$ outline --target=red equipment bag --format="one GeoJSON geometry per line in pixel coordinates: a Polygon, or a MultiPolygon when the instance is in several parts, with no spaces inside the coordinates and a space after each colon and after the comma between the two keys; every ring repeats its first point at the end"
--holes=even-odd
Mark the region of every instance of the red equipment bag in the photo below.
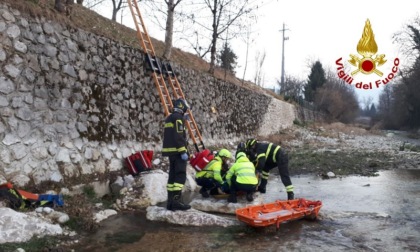
{"type": "Polygon", "coordinates": [[[205,168],[205,167],[214,157],[213,153],[209,150],[207,149],[205,149],[203,150],[192,155],[192,156],[190,159],[190,164],[196,171],[200,171],[205,168]]]}
{"type": "Polygon", "coordinates": [[[152,164],[151,162],[153,158],[153,151],[151,150],[142,150],[144,151],[137,152],[125,158],[125,161],[129,172],[133,175],[137,175],[141,172],[152,169],[152,164]]]}

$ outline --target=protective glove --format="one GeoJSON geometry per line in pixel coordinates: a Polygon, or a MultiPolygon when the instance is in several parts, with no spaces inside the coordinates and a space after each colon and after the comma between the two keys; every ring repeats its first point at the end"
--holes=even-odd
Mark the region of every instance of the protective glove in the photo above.
{"type": "Polygon", "coordinates": [[[294,198],[294,193],[292,192],[287,192],[288,198],[288,200],[293,200],[294,198]]]}
{"type": "Polygon", "coordinates": [[[217,189],[219,195],[221,195],[226,194],[219,186],[217,189]]]}
{"type": "Polygon", "coordinates": [[[181,153],[181,159],[185,161],[189,160],[188,159],[188,154],[187,153],[183,153],[182,155],[181,153]]]}

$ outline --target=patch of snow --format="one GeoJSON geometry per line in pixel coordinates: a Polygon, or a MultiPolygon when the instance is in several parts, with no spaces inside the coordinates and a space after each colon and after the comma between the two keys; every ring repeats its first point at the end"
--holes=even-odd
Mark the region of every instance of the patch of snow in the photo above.
{"type": "Polygon", "coordinates": [[[190,209],[186,211],[170,211],[165,208],[156,206],[151,206],[147,208],[147,219],[153,221],[163,221],[171,223],[176,224],[187,226],[219,226],[226,227],[230,226],[239,225],[240,223],[235,219],[224,217],[219,216],[199,211],[194,209],[190,209]]]}

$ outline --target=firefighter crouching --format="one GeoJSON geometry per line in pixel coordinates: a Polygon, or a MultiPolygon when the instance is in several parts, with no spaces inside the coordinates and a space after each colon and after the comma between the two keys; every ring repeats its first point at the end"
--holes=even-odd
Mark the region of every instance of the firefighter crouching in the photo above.
{"type": "Polygon", "coordinates": [[[173,113],[168,116],[165,120],[162,156],[168,156],[170,166],[167,187],[168,196],[167,205],[167,209],[172,211],[181,210],[187,210],[191,208],[191,206],[182,202],[181,197],[182,190],[186,180],[186,169],[189,156],[187,152],[187,144],[184,114],[188,111],[189,107],[188,103],[183,99],[177,99],[173,104],[174,106],[173,113]]]}
{"type": "Polygon", "coordinates": [[[238,191],[242,191],[246,192],[246,199],[249,201],[253,201],[253,193],[255,192],[258,181],[253,163],[249,161],[249,160],[244,152],[240,152],[236,154],[236,160],[232,167],[229,170],[226,175],[226,180],[229,186],[229,192],[230,194],[227,201],[233,203],[237,202],[236,194],[238,191]]]}
{"type": "Polygon", "coordinates": [[[196,173],[196,181],[198,185],[202,187],[199,192],[205,198],[209,198],[209,191],[217,188],[221,188],[224,183],[223,178],[222,172],[224,167],[228,166],[228,161],[232,156],[230,152],[226,149],[221,149],[216,155],[214,159],[207,164],[203,170],[196,173]]]}
{"type": "Polygon", "coordinates": [[[294,200],[294,188],[291,181],[289,174],[288,165],[288,154],[279,146],[272,143],[265,143],[259,142],[255,139],[248,139],[245,144],[246,151],[249,156],[251,161],[255,164],[256,170],[261,173],[261,182],[258,189],[261,193],[265,193],[270,170],[278,166],[278,168],[282,183],[283,183],[286,189],[288,200],[294,200]]]}

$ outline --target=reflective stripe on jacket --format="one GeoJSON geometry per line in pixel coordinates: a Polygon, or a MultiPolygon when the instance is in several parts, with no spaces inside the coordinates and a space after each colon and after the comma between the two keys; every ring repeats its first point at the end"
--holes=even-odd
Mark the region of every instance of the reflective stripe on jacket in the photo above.
{"type": "Polygon", "coordinates": [[[222,166],[223,162],[221,158],[218,156],[216,156],[213,160],[209,162],[203,170],[196,173],[196,178],[200,178],[202,177],[207,178],[211,178],[215,179],[218,183],[223,184],[223,180],[221,174],[222,166]]]}
{"type": "Polygon", "coordinates": [[[262,171],[265,166],[266,168],[266,166],[270,168],[277,166],[277,162],[276,158],[277,154],[281,147],[272,143],[257,143],[255,157],[257,157],[253,160],[250,160],[254,163],[257,170],[262,171]]]}
{"type": "Polygon", "coordinates": [[[162,155],[165,156],[175,155],[185,153],[187,152],[186,131],[184,126],[184,122],[183,115],[176,112],[171,114],[165,119],[164,132],[162,155]]]}
{"type": "Polygon", "coordinates": [[[228,171],[226,176],[226,180],[230,186],[232,184],[231,180],[232,176],[236,176],[236,182],[240,183],[241,184],[256,185],[258,184],[258,180],[255,173],[255,168],[252,162],[250,162],[248,158],[244,156],[236,160],[236,161],[232,167],[228,171]]]}

